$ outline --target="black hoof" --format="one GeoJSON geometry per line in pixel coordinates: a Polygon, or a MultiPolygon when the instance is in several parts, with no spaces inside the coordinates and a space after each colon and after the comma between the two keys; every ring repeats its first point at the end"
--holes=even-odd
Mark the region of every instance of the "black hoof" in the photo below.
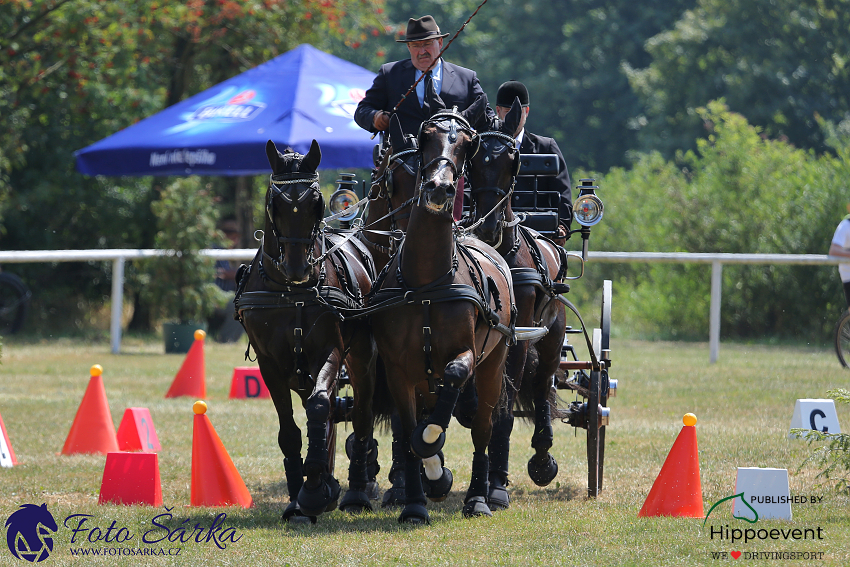
{"type": "Polygon", "coordinates": [[[425,525],[430,524],[430,519],[425,505],[420,503],[413,503],[405,506],[399,518],[399,523],[404,523],[418,525],[425,525]]]}
{"type": "Polygon", "coordinates": [[[297,502],[291,502],[282,514],[282,521],[294,524],[306,524],[308,523],[317,524],[317,516],[308,516],[303,513],[298,506],[297,502]]]}
{"type": "Polygon", "coordinates": [[[379,484],[375,481],[368,481],[365,491],[366,494],[370,500],[378,500],[380,497],[380,488],[379,484]]]}
{"type": "Polygon", "coordinates": [[[506,486],[499,480],[495,480],[492,476],[489,485],[489,493],[487,501],[489,508],[494,511],[503,510],[509,508],[510,500],[506,486]]]}
{"type": "Polygon", "coordinates": [[[534,483],[540,487],[544,487],[550,484],[553,479],[557,476],[558,470],[558,466],[556,460],[548,453],[543,454],[535,454],[528,462],[528,472],[529,476],[534,483]]]}
{"type": "Polygon", "coordinates": [[[441,502],[445,500],[450,493],[453,483],[453,475],[450,469],[442,466],[442,473],[441,477],[435,480],[428,479],[423,465],[420,470],[424,490],[427,498],[434,502],[441,502]]]}
{"type": "Polygon", "coordinates": [[[492,513],[483,496],[475,496],[468,499],[465,503],[462,511],[463,517],[468,518],[483,516],[492,516],[492,513]]]}
{"type": "Polygon", "coordinates": [[[390,487],[384,494],[381,506],[383,508],[402,506],[405,504],[405,487],[390,487]]]}
{"type": "Polygon", "coordinates": [[[425,459],[436,455],[442,448],[445,442],[445,431],[441,432],[440,436],[435,442],[428,444],[423,440],[422,436],[428,424],[422,421],[414,430],[411,435],[410,442],[410,447],[415,456],[425,459]]]}
{"type": "Polygon", "coordinates": [[[345,494],[339,504],[339,509],[342,511],[354,514],[358,514],[364,511],[374,511],[368,495],[365,491],[353,490],[349,489],[345,494]]]}
{"type": "Polygon", "coordinates": [[[300,490],[297,498],[297,502],[302,512],[309,516],[317,516],[327,511],[335,509],[341,492],[338,481],[329,475],[318,487],[311,489],[307,488],[306,483],[300,490]]]}

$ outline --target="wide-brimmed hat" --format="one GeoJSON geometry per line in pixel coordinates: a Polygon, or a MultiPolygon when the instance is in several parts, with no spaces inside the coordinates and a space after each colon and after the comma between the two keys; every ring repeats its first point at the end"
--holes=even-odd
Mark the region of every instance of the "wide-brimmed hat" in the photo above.
{"type": "Polygon", "coordinates": [[[426,15],[418,19],[413,18],[409,19],[405,38],[395,40],[398,42],[404,42],[406,43],[446,37],[450,34],[442,34],[434,19],[431,15],[426,15]]]}
{"type": "Polygon", "coordinates": [[[510,108],[517,97],[518,97],[522,106],[529,106],[529,94],[525,85],[519,81],[511,80],[502,84],[499,88],[497,93],[496,106],[510,108]]]}

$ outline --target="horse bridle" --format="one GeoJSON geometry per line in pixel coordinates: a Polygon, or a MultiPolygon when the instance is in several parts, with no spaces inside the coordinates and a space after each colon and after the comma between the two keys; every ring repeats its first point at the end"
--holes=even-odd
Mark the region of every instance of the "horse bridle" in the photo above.
{"type": "Polygon", "coordinates": [[[454,186],[456,190],[460,177],[464,174],[467,161],[476,155],[480,148],[481,140],[480,136],[464,117],[455,108],[451,110],[438,111],[429,119],[422,122],[417,136],[418,150],[421,160],[422,152],[422,134],[425,127],[432,125],[440,130],[448,132],[449,141],[453,143],[457,141],[459,131],[466,132],[470,137],[472,142],[476,143],[475,150],[465,158],[460,171],[457,166],[449,157],[442,155],[437,156],[419,168],[417,190],[421,194],[421,186],[424,181],[422,173],[436,163],[444,161],[449,164],[455,177],[454,186]],[[447,128],[442,128],[438,124],[449,121],[447,128]]]}
{"type": "Polygon", "coordinates": [[[482,216],[472,225],[465,230],[470,232],[476,228],[489,216],[495,212],[499,211],[499,226],[500,240],[494,247],[498,248],[501,244],[501,229],[514,226],[520,222],[520,216],[509,222],[505,220],[505,203],[510,197],[514,188],[521,163],[519,156],[519,148],[515,138],[500,131],[486,131],[478,134],[479,140],[479,149],[483,146],[485,153],[483,160],[486,163],[502,154],[506,150],[510,150],[515,153],[513,170],[510,185],[507,190],[497,186],[471,187],[471,196],[485,192],[493,192],[501,199],[492,209],[482,216]],[[504,149],[497,152],[487,146],[487,137],[504,143],[504,149]]]}
{"type": "Polygon", "coordinates": [[[319,178],[317,173],[310,174],[297,172],[293,173],[271,174],[268,195],[266,201],[266,213],[269,219],[274,239],[278,249],[278,257],[274,258],[268,255],[263,245],[263,257],[268,259],[278,271],[282,271],[282,263],[284,255],[283,245],[287,243],[296,243],[308,245],[309,254],[306,259],[310,265],[315,265],[318,261],[312,254],[312,250],[321,231],[322,218],[317,219],[314,225],[309,238],[300,238],[280,236],[275,223],[273,210],[275,197],[279,196],[285,201],[293,206],[293,212],[298,213],[298,206],[306,202],[308,198],[318,193],[321,204],[320,210],[324,211],[324,200],[319,185],[319,178]]]}
{"type": "MultiPolygon", "coordinates": [[[[369,203],[378,199],[387,200],[389,210],[392,204],[391,200],[393,192],[393,174],[395,170],[401,167],[413,177],[417,176],[420,158],[416,139],[411,135],[411,147],[394,154],[387,155],[391,146],[387,145],[383,148],[381,163],[387,162],[381,175],[372,180],[368,197],[369,203]]],[[[368,246],[390,256],[394,254],[398,243],[403,236],[403,232],[397,229],[396,221],[410,216],[410,212],[400,215],[396,215],[402,210],[410,206],[414,200],[412,196],[395,209],[391,210],[383,216],[362,227],[359,238],[368,246]],[[389,246],[383,246],[370,240],[365,236],[366,232],[387,236],[389,240],[389,246]],[[381,231],[370,228],[388,217],[390,221],[390,231],[381,231]]]]}

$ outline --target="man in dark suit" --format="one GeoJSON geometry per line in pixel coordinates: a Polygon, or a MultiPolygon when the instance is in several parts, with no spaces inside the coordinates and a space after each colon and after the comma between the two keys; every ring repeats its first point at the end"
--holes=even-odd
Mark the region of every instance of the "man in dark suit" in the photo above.
{"type": "MultiPolygon", "coordinates": [[[[496,113],[500,119],[504,119],[517,97],[523,108],[523,114],[514,137],[520,142],[520,154],[557,154],[559,162],[559,174],[554,177],[538,177],[537,182],[538,191],[553,191],[561,195],[558,203],[548,203],[547,206],[558,207],[559,213],[558,237],[553,240],[560,245],[564,244],[569,233],[573,215],[572,206],[571,184],[567,166],[563,156],[554,139],[533,134],[524,128],[530,108],[528,91],[524,84],[518,81],[511,80],[502,84],[497,92],[496,113]]],[[[534,180],[529,177],[517,177],[514,191],[532,191],[534,180]]],[[[515,195],[515,201],[520,197],[515,195]]]]}
{"type": "MultiPolygon", "coordinates": [[[[457,106],[457,111],[463,111],[484,94],[474,71],[450,63],[438,57],[443,47],[443,38],[449,34],[442,34],[433,17],[428,14],[418,19],[409,19],[405,38],[396,41],[406,43],[411,57],[404,60],[384,64],[355,111],[355,122],[369,132],[385,131],[389,125],[389,118],[392,111],[412,85],[423,73],[427,76],[418,83],[416,89],[405,98],[396,111],[405,134],[417,134],[422,122],[431,116],[431,112],[426,103],[424,93],[430,81],[448,109],[457,106]]],[[[486,110],[488,120],[496,116],[489,105],[486,110]]]]}

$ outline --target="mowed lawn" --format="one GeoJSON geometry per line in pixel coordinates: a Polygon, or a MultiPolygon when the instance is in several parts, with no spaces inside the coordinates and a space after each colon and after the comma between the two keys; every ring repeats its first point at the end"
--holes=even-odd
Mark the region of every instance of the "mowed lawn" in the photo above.
{"type": "MultiPolygon", "coordinates": [[[[271,400],[229,400],[232,368],[244,365],[245,344],[221,345],[208,340],[205,349],[208,415],[254,499],[254,508],[190,508],[193,398],[163,398],[183,360],[183,355],[164,355],[161,344],[125,338],[122,355],[110,355],[108,345],[61,340],[34,344],[5,340],[0,367],[0,411],[20,465],[0,470],[0,523],[24,504],[45,504],[59,525],[52,554],[42,565],[652,565],[708,565],[752,561],[752,552],[822,553],[817,560],[759,559],[758,564],[850,565],[850,498],[815,478],[816,469],[797,470],[809,450],[803,441],[786,439],[796,398],[825,398],[827,389],[850,385],[850,372],[841,369],[833,353],[824,349],[722,344],[719,363],[709,364],[708,344],[627,341],[612,339],[613,377],[619,380],[619,394],[610,401],[611,423],[607,431],[604,490],[597,500],[586,498],[585,432],[556,422],[553,452],[561,471],[550,487],[535,487],[526,472],[532,426],[518,419],[511,454],[512,507],[489,518],[462,519],[461,509],[470,473],[471,445],[468,432],[454,421],[448,432],[446,459],[456,478],[451,496],[440,504],[429,503],[431,526],[411,527],[397,524],[398,510],[383,510],[354,517],[337,511],[322,516],[316,526],[281,524],[280,514],[288,502],[282,457],[277,446],[278,423],[271,400]],[[158,508],[97,505],[105,456],[59,456],[87,385],[91,365],[100,363],[113,421],[117,428],[126,407],[149,408],[162,448],[159,460],[164,507],[158,508]],[[718,507],[707,521],[691,518],[638,518],[638,513],[689,411],[696,414],[703,501],[706,513],[713,503],[734,493],[737,466],[788,468],[792,496],[823,497],[819,504],[794,504],[793,521],[761,520],[755,525],[733,518],[731,501],[718,507]],[[820,530],[822,539],[772,539],[730,542],[711,530],[733,528],[820,530]],[[73,544],[71,528],[82,518],[76,514],[90,514],[73,544]],[[218,518],[221,549],[207,530],[218,518]],[[113,555],[74,557],[71,548],[113,555]],[[740,559],[715,554],[742,551],[740,559]]],[[[351,425],[339,424],[336,475],[345,489],[348,474],[343,444],[351,425]]],[[[391,441],[386,432],[378,432],[382,488],[387,487],[391,441]]],[[[23,565],[8,550],[0,543],[0,565],[23,565]]],[[[850,429],[850,409],[838,405],[838,418],[845,430],[850,429]]]]}

